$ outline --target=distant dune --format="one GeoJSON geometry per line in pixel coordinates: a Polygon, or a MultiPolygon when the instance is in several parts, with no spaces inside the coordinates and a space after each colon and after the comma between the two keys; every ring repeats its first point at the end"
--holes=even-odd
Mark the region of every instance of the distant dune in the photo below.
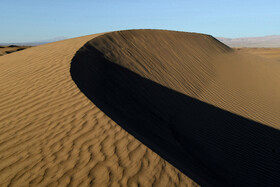
{"type": "Polygon", "coordinates": [[[208,35],[172,31],[152,30],[129,30],[80,37],[34,47],[11,54],[0,57],[0,79],[5,81],[0,81],[0,186],[161,186],[245,186],[275,186],[280,183],[280,124],[280,87],[278,83],[280,78],[280,65],[278,61],[234,50],[208,35]]]}
{"type": "Polygon", "coordinates": [[[11,45],[7,46],[0,46],[0,56],[1,56],[15,52],[23,50],[30,47],[31,46],[20,46],[14,45],[11,45]]]}
{"type": "Polygon", "coordinates": [[[60,37],[56,37],[51,39],[38,41],[28,42],[14,42],[4,43],[0,43],[0,46],[17,45],[20,46],[36,46],[45,44],[59,41],[68,39],[68,38],[61,36],[60,37]]]}
{"type": "Polygon", "coordinates": [[[230,38],[218,37],[219,40],[224,43],[231,47],[263,47],[270,48],[274,47],[275,48],[280,47],[280,35],[271,35],[273,36],[256,37],[252,37],[234,38],[230,38]]]}

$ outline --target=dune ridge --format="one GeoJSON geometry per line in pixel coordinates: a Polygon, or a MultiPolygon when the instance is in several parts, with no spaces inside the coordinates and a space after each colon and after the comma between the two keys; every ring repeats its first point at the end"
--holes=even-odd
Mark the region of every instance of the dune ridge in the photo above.
{"type": "Polygon", "coordinates": [[[128,31],[113,32],[103,35],[89,42],[94,47],[102,53],[103,53],[105,58],[122,66],[144,77],[162,85],[202,101],[239,115],[270,126],[279,129],[280,119],[279,110],[280,112],[280,89],[278,82],[280,78],[280,64],[275,60],[265,58],[236,51],[223,44],[211,36],[200,34],[158,30],[154,31],[148,30],[132,30],[128,31]]]}
{"type": "Polygon", "coordinates": [[[96,104],[99,108],[120,125],[182,171],[200,184],[208,186],[275,185],[279,183],[279,169],[280,161],[278,155],[280,138],[279,125],[278,107],[279,96],[274,93],[280,91],[276,84],[280,65],[276,61],[236,52],[210,36],[199,34],[167,31],[137,30],[108,33],[91,40],[78,51],[72,61],[71,74],[73,79],[84,94],[96,104]],[[260,92],[263,87],[267,93],[260,92]],[[267,99],[275,99],[271,101],[267,99]]]}
{"type": "Polygon", "coordinates": [[[197,184],[122,129],[99,109],[80,92],[70,75],[70,63],[77,50],[83,46],[89,40],[101,34],[96,34],[57,42],[34,47],[0,57],[0,161],[0,186],[153,186],[197,186],[197,184]]]}

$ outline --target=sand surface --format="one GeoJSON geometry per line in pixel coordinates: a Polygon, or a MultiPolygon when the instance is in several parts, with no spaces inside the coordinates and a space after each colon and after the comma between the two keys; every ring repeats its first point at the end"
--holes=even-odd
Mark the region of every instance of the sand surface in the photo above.
{"type": "Polygon", "coordinates": [[[246,53],[233,50],[221,43],[211,36],[197,34],[178,32],[175,34],[163,31],[153,32],[147,31],[140,31],[114,32],[92,40],[91,44],[104,54],[105,58],[122,66],[148,79],[179,92],[226,110],[242,116],[278,129],[280,128],[280,117],[279,113],[280,109],[280,88],[279,84],[280,76],[280,64],[275,60],[264,58],[246,53]]]}
{"type": "Polygon", "coordinates": [[[273,59],[279,61],[280,61],[280,48],[234,48],[238,51],[239,51],[247,53],[252,54],[263,57],[273,59]]]}
{"type": "Polygon", "coordinates": [[[142,142],[200,184],[204,186],[254,186],[258,185],[267,186],[273,186],[280,183],[280,159],[279,155],[280,139],[279,123],[280,119],[279,113],[280,89],[278,82],[280,77],[280,65],[278,61],[236,51],[221,43],[211,36],[200,34],[155,30],[134,30],[109,33],[96,38],[90,41],[80,49],[73,59],[71,69],[71,74],[77,85],[86,96],[111,118],[142,142]]]}
{"type": "MultiPolygon", "coordinates": [[[[234,184],[229,182],[239,181],[235,184],[251,184],[255,178],[257,183],[274,184],[280,159],[274,154],[279,154],[278,133],[280,118],[279,114],[280,90],[279,84],[280,68],[278,61],[236,51],[225,46],[210,36],[197,34],[143,31],[143,32],[129,31],[125,32],[115,32],[103,35],[92,35],[57,42],[35,47],[0,57],[0,186],[198,186],[189,176],[202,184],[234,184]],[[97,48],[97,53],[90,53],[88,60],[97,57],[106,62],[109,61],[116,65],[105,66],[105,69],[115,70],[110,75],[98,70],[104,66],[81,66],[82,77],[94,79],[89,81],[74,82],[70,74],[70,64],[77,51],[89,40],[89,51],[97,48]],[[173,144],[174,135],[154,120],[163,119],[175,125],[173,129],[177,136],[175,140],[181,142],[181,147],[177,149],[178,144],[173,144]],[[227,163],[237,157],[244,166],[240,173],[228,176],[237,170],[234,163],[227,163]],[[97,90],[81,90],[77,86],[86,88],[96,82],[97,90]],[[186,158],[184,154],[177,154],[172,150],[194,153],[186,158]],[[198,159],[209,168],[200,171],[201,165],[196,163],[198,159]],[[257,170],[251,174],[241,173],[249,168],[257,170]],[[93,101],[96,93],[101,94],[101,99],[93,101]],[[235,151],[236,156],[228,157],[231,150],[235,151]],[[119,126],[115,121],[119,122],[131,135],[119,126]],[[186,113],[195,114],[186,120],[186,113]],[[252,177],[246,182],[242,176],[252,177]],[[207,127],[204,135],[201,134],[203,127],[207,127]],[[133,128],[124,124],[130,124],[135,121],[133,128]],[[106,80],[107,86],[103,84],[102,79],[106,80]],[[147,118],[149,127],[141,122],[147,122],[147,118]],[[106,93],[100,91],[109,88],[106,93]],[[176,116],[170,120],[170,114],[176,116]],[[183,124],[192,124],[188,128],[183,124]],[[120,77],[119,71],[125,72],[120,77]],[[269,158],[273,163],[266,163],[269,158]],[[145,145],[150,146],[157,154],[145,145]],[[172,140],[164,140],[170,136],[172,140]],[[260,176],[264,168],[265,174],[260,176]],[[216,174],[217,170],[224,172],[216,174]],[[215,137],[222,137],[221,141],[215,137]],[[241,130],[243,124],[245,131],[241,130]],[[93,71],[100,74],[92,74],[93,71]],[[188,145],[183,143],[190,141],[188,145]],[[137,137],[141,142],[133,137],[137,137]]],[[[88,54],[87,50],[81,49],[81,54],[88,54]]],[[[78,57],[71,63],[83,61],[78,57]]]]}
{"type": "Polygon", "coordinates": [[[77,50],[90,40],[98,35],[87,36],[53,43],[35,47],[0,57],[0,186],[134,186],[197,186],[194,182],[137,140],[126,132],[100,110],[80,92],[70,75],[70,62],[77,50]]]}

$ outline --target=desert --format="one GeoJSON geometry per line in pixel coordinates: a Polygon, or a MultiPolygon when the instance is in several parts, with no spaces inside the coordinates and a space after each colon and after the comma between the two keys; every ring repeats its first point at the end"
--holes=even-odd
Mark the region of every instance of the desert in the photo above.
{"type": "Polygon", "coordinates": [[[1,56],[15,52],[23,50],[32,46],[20,46],[14,45],[10,45],[8,46],[0,46],[0,56],[1,56]]]}
{"type": "Polygon", "coordinates": [[[275,60],[280,61],[280,48],[250,48],[245,47],[241,48],[233,48],[242,52],[248,53],[259,56],[266,58],[274,59],[275,60]]]}
{"type": "Polygon", "coordinates": [[[0,57],[0,186],[200,186],[239,186],[250,185],[277,186],[280,182],[280,161],[279,157],[280,137],[280,104],[280,88],[278,83],[280,78],[279,49],[275,48],[231,48],[209,35],[185,32],[162,30],[141,29],[109,32],[84,36],[32,47],[0,57]]]}

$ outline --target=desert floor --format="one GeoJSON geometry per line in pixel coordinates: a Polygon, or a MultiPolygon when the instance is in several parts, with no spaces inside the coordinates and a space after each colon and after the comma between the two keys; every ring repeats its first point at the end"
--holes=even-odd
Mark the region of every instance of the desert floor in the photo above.
{"type": "Polygon", "coordinates": [[[243,52],[252,54],[257,55],[262,57],[274,59],[280,61],[280,48],[234,48],[237,50],[243,52]]]}

